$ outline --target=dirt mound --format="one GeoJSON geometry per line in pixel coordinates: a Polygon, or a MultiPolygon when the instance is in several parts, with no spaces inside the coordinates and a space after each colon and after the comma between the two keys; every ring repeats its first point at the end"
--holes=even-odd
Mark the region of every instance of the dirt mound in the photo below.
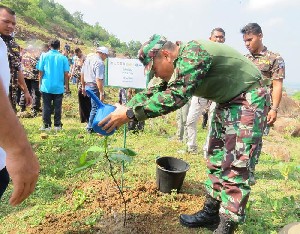
{"type": "Polygon", "coordinates": [[[280,101],[278,116],[284,117],[295,118],[299,116],[300,114],[300,108],[298,103],[294,100],[287,96],[282,96],[281,103],[280,101]]]}
{"type": "Polygon", "coordinates": [[[300,124],[299,120],[295,118],[279,117],[274,124],[273,129],[278,132],[282,134],[285,134],[290,135],[294,137],[299,137],[300,135],[300,124]]]}
{"type": "Polygon", "coordinates": [[[184,213],[193,213],[202,208],[205,199],[204,192],[196,194],[188,194],[183,192],[192,189],[196,185],[186,183],[182,189],[183,193],[175,194],[164,194],[158,191],[154,181],[150,181],[145,183],[138,183],[135,187],[124,190],[124,195],[127,202],[127,216],[126,225],[124,228],[124,204],[120,196],[113,183],[107,181],[92,181],[78,185],[75,189],[67,191],[68,205],[75,208],[67,213],[46,215],[44,219],[38,226],[28,229],[27,233],[35,234],[50,233],[105,233],[109,234],[118,233],[134,234],[147,233],[195,233],[194,230],[189,230],[181,226],[178,221],[179,214],[184,213]],[[76,196],[76,191],[81,191],[76,196]],[[79,200],[84,197],[84,202],[79,200]]]}

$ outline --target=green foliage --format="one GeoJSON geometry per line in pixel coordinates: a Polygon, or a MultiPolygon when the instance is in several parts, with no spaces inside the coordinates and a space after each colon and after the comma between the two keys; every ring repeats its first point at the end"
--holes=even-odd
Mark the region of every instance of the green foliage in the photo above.
{"type": "Polygon", "coordinates": [[[73,192],[73,196],[75,200],[74,203],[74,209],[76,210],[82,206],[86,200],[87,198],[86,193],[85,195],[84,191],[80,190],[76,190],[73,192]]]}
{"type": "Polygon", "coordinates": [[[52,0],[2,0],[1,3],[13,9],[17,14],[17,16],[21,16],[32,19],[44,29],[48,30],[51,32],[55,32],[59,31],[58,29],[67,33],[68,37],[80,39],[94,44],[94,46],[100,45],[114,48],[119,53],[129,53],[132,57],[136,57],[138,51],[141,45],[141,43],[137,41],[130,41],[128,44],[120,41],[115,35],[108,33],[98,22],[93,26],[83,21],[83,14],[78,11],[72,14],[67,11],[61,4],[56,3],[52,0]]]}
{"type": "Polygon", "coordinates": [[[300,100],[300,92],[299,91],[293,94],[292,98],[296,100],[300,100]]]}
{"type": "Polygon", "coordinates": [[[116,163],[121,162],[126,162],[130,163],[132,161],[132,157],[136,156],[136,154],[133,150],[126,148],[113,148],[109,146],[108,141],[108,137],[104,137],[99,143],[99,146],[93,146],[91,147],[82,154],[79,158],[79,162],[78,166],[75,170],[75,172],[79,172],[80,171],[88,168],[94,165],[98,162],[102,160],[108,159],[109,160],[116,163]],[[92,159],[88,160],[89,153],[92,153],[90,152],[97,153],[98,153],[97,157],[92,159]]]}

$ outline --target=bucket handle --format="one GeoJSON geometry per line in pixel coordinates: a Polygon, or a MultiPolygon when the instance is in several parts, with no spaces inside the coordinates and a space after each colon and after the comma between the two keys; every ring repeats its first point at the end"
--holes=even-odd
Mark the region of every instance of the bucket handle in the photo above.
{"type": "Polygon", "coordinates": [[[104,105],[100,100],[94,93],[94,92],[89,89],[86,89],[86,91],[87,95],[95,101],[98,107],[99,108],[105,107],[104,106],[104,105]]]}

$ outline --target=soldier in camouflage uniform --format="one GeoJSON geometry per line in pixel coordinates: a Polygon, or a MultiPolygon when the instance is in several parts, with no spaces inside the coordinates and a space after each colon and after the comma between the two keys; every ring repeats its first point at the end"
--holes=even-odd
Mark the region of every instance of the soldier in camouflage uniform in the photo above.
{"type": "Polygon", "coordinates": [[[16,19],[15,12],[8,8],[0,5],[0,32],[1,36],[7,47],[8,51],[8,57],[10,69],[11,77],[9,91],[9,97],[13,108],[16,112],[17,97],[18,85],[23,90],[25,95],[26,105],[31,105],[32,99],[30,95],[24,80],[24,77],[22,72],[21,65],[20,48],[11,35],[13,34],[16,24],[16,19]]]}
{"type": "MultiPolygon", "coordinates": [[[[285,64],[283,59],[280,55],[269,50],[264,46],[262,41],[263,35],[261,28],[257,23],[250,23],[241,29],[241,33],[243,34],[243,38],[246,48],[251,52],[245,56],[254,63],[261,72],[263,77],[263,83],[265,83],[267,87],[268,91],[271,95],[271,107],[268,113],[267,118],[267,122],[265,126],[265,135],[268,135],[269,130],[269,126],[273,124],[276,121],[278,109],[281,100],[282,94],[282,84],[285,77],[285,64]]],[[[252,185],[255,184],[255,180],[254,176],[255,166],[258,162],[262,147],[262,141],[261,141],[251,161],[250,174],[250,182],[252,185]]]]}
{"type": "MultiPolygon", "coordinates": [[[[41,104],[41,94],[39,90],[39,82],[38,75],[39,73],[36,67],[39,57],[38,59],[37,53],[33,47],[32,45],[29,45],[26,50],[25,54],[22,57],[23,72],[26,84],[29,90],[29,91],[33,98],[33,103],[31,107],[31,111],[32,117],[35,117],[40,110],[41,104]]],[[[25,111],[26,107],[24,95],[24,92],[22,92],[20,101],[21,111],[25,111]]]]}
{"type": "Polygon", "coordinates": [[[149,79],[154,75],[161,78],[163,82],[138,94],[125,106],[118,105],[115,111],[98,124],[108,132],[133,119],[143,120],[167,114],[180,108],[194,95],[211,100],[217,103],[212,119],[207,162],[208,178],[206,182],[207,198],[203,209],[192,215],[180,215],[181,224],[188,227],[202,227],[217,226],[216,233],[232,233],[237,223],[242,222],[245,217],[245,208],[250,195],[249,176],[249,162],[262,136],[263,125],[267,110],[267,90],[261,83],[261,73],[252,62],[238,52],[226,45],[203,40],[197,41],[191,41],[185,44],[176,44],[166,40],[164,36],[154,34],[142,47],[139,52],[139,58],[147,70],[149,79]],[[173,71],[176,75],[171,79],[173,71]]]}

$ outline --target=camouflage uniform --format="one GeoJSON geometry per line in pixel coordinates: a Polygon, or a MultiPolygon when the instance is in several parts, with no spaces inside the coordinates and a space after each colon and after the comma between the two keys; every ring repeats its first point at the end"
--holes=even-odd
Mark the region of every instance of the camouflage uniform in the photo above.
{"type": "Polygon", "coordinates": [[[15,42],[14,38],[10,36],[5,36],[1,35],[1,36],[7,47],[8,51],[8,57],[10,69],[11,77],[9,89],[9,97],[13,108],[16,112],[17,97],[18,87],[18,73],[21,69],[21,64],[20,49],[19,45],[15,42]]]}
{"type": "MultiPolygon", "coordinates": [[[[22,66],[23,70],[24,78],[26,85],[27,86],[31,96],[33,97],[32,110],[32,111],[35,116],[37,112],[40,111],[41,104],[40,99],[41,101],[41,94],[39,90],[39,84],[38,73],[39,73],[36,67],[36,66],[38,62],[38,58],[33,54],[29,52],[26,52],[22,57],[22,66]]],[[[23,91],[21,95],[20,102],[21,110],[24,111],[26,107],[24,93],[23,91]]]]}
{"type": "Polygon", "coordinates": [[[272,81],[275,80],[280,79],[284,79],[285,77],[285,64],[283,58],[278,54],[271,51],[267,50],[267,47],[263,47],[265,48],[258,54],[247,54],[246,57],[252,61],[257,67],[261,72],[263,77],[264,83],[266,83],[270,94],[272,93],[272,81]]]}
{"type": "MultiPolygon", "coordinates": [[[[266,90],[261,83],[261,74],[254,64],[239,53],[226,45],[207,41],[192,41],[186,44],[180,44],[179,54],[174,63],[176,77],[168,82],[162,82],[136,95],[127,105],[133,108],[136,119],[141,120],[166,114],[183,106],[194,95],[209,99],[218,103],[213,115],[209,144],[207,164],[208,179],[205,184],[207,193],[221,202],[220,214],[227,214],[236,222],[243,221],[245,214],[245,208],[250,192],[250,187],[248,183],[249,175],[249,161],[261,137],[267,109],[266,100],[268,99],[266,90]]],[[[147,69],[151,61],[145,61],[152,51],[148,52],[145,43],[139,57],[147,69]]],[[[149,40],[156,40],[155,36],[149,40]]],[[[159,39],[154,46],[160,43],[159,39]]]]}
{"type": "MultiPolygon", "coordinates": [[[[268,91],[270,94],[270,98],[272,94],[272,81],[275,80],[284,79],[285,77],[285,64],[283,58],[278,54],[271,51],[267,50],[267,47],[263,47],[265,48],[258,54],[247,54],[246,57],[254,63],[261,72],[263,77],[263,81],[267,86],[268,91]]],[[[255,169],[255,164],[257,164],[262,148],[262,140],[261,140],[253,157],[251,161],[251,165],[250,169],[253,174],[255,169]]],[[[265,123],[264,132],[265,135],[268,135],[269,130],[269,126],[265,123]]],[[[272,102],[272,98],[271,97],[271,102],[272,102]]]]}

